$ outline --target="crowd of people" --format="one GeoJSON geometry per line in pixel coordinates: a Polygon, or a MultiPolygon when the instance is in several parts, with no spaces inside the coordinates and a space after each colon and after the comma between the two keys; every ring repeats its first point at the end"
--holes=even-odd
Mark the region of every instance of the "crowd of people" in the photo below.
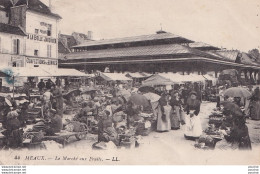
{"type": "MultiPolygon", "coordinates": [[[[73,108],[76,99],[75,95],[80,95],[80,99],[77,101],[78,105],[71,121],[76,122],[83,123],[90,128],[96,127],[96,134],[98,134],[98,142],[108,142],[112,141],[117,147],[120,143],[120,135],[125,134],[134,128],[137,133],[144,124],[145,128],[154,126],[155,130],[160,133],[178,130],[182,127],[184,137],[188,140],[198,140],[203,133],[200,115],[200,109],[203,98],[203,94],[200,84],[196,83],[195,84],[175,85],[170,91],[164,88],[159,90],[155,88],[153,91],[144,91],[136,89],[124,84],[114,85],[110,87],[94,87],[93,83],[86,88],[94,88],[85,93],[77,94],[71,93],[65,99],[63,91],[69,87],[61,85],[61,81],[57,78],[54,84],[50,79],[45,83],[42,79],[37,86],[41,94],[41,98],[35,101],[29,98],[25,99],[18,104],[12,100],[11,96],[7,96],[1,111],[4,118],[2,122],[3,126],[6,130],[6,136],[10,138],[9,144],[17,148],[22,142],[22,132],[27,123],[28,112],[36,108],[40,108],[40,117],[46,126],[44,130],[46,135],[53,135],[67,128],[63,118],[65,108],[69,107],[73,108]],[[146,118],[141,115],[147,114],[151,117],[149,124],[146,118]],[[146,97],[153,94],[154,98],[146,97]],[[137,97],[137,102],[133,98],[137,97]]],[[[241,148],[251,148],[250,140],[245,122],[245,114],[236,115],[237,113],[230,112],[226,110],[223,113],[226,118],[232,117],[232,119],[225,119],[228,121],[222,124],[228,141],[233,142],[237,142],[241,148]]],[[[249,107],[251,118],[259,117],[260,95],[259,88],[256,88],[249,100],[251,101],[249,107]]],[[[239,107],[241,100],[227,98],[222,95],[225,88],[221,87],[216,91],[217,99],[217,108],[221,109],[222,101],[230,101],[239,107]]],[[[212,91],[217,88],[205,88],[212,91]]]]}

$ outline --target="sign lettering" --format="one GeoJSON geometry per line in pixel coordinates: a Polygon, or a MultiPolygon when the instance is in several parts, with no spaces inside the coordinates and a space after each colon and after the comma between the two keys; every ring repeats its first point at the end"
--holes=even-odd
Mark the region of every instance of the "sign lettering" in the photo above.
{"type": "Polygon", "coordinates": [[[46,42],[51,43],[57,43],[57,39],[49,37],[37,35],[35,34],[28,34],[27,39],[33,40],[46,42]]]}
{"type": "Polygon", "coordinates": [[[58,65],[58,61],[56,60],[45,59],[37,58],[26,58],[26,63],[31,64],[37,64],[52,65],[58,65]]]}

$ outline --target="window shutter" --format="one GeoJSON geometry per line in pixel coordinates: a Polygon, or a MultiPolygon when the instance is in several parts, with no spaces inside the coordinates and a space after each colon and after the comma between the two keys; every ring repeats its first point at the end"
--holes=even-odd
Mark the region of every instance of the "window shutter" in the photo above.
{"type": "Polygon", "coordinates": [[[13,54],[17,54],[17,40],[15,38],[13,41],[13,54]]]}

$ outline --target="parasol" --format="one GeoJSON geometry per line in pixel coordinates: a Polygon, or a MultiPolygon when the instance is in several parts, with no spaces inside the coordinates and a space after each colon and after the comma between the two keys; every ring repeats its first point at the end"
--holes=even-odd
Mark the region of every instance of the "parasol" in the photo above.
{"type": "Polygon", "coordinates": [[[149,107],[150,105],[150,104],[147,98],[144,96],[140,94],[132,94],[130,98],[129,97],[129,101],[132,101],[134,104],[145,107],[149,107]]]}
{"type": "Polygon", "coordinates": [[[234,87],[230,88],[225,91],[224,92],[224,96],[235,97],[237,97],[246,98],[251,96],[251,94],[247,89],[240,87],[234,87]]]}
{"type": "Polygon", "coordinates": [[[149,92],[149,93],[144,94],[145,97],[152,102],[160,101],[158,100],[162,97],[158,95],[157,94],[149,92]]]}
{"type": "Polygon", "coordinates": [[[131,93],[127,90],[124,89],[120,90],[117,94],[117,96],[123,96],[127,101],[131,95],[131,93]]]}
{"type": "Polygon", "coordinates": [[[74,89],[76,90],[71,90],[63,94],[63,96],[65,99],[69,99],[73,93],[76,97],[77,96],[80,95],[82,91],[78,89],[74,89]]]}

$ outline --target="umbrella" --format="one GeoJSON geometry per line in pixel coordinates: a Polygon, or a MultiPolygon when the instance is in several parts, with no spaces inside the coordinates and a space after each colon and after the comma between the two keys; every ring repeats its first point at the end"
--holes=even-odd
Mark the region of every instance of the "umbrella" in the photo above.
{"type": "Polygon", "coordinates": [[[80,95],[80,94],[82,91],[78,89],[73,89],[75,90],[71,90],[63,94],[64,96],[69,95],[73,93],[75,94],[73,95],[80,95]]]}
{"type": "Polygon", "coordinates": [[[120,90],[117,94],[119,96],[123,96],[127,101],[131,95],[131,94],[128,90],[122,89],[124,90],[120,90]]]}
{"type": "Polygon", "coordinates": [[[232,102],[226,101],[222,102],[221,101],[221,105],[223,105],[225,109],[229,110],[231,113],[237,116],[243,116],[243,112],[242,111],[238,105],[232,102]]]}
{"type": "Polygon", "coordinates": [[[138,90],[141,92],[146,93],[150,92],[154,93],[155,91],[155,89],[153,87],[149,86],[141,86],[138,90]]]}
{"type": "Polygon", "coordinates": [[[139,105],[145,107],[151,106],[150,105],[150,104],[147,98],[144,96],[140,94],[132,94],[130,98],[129,99],[130,102],[131,100],[134,104],[139,105]]]}
{"type": "Polygon", "coordinates": [[[225,91],[224,92],[224,96],[235,97],[237,97],[246,98],[251,96],[251,94],[247,89],[240,87],[234,87],[230,88],[225,91]]]}
{"type": "Polygon", "coordinates": [[[147,93],[143,95],[145,96],[145,97],[152,102],[160,101],[158,100],[162,97],[154,93],[147,93]]]}

